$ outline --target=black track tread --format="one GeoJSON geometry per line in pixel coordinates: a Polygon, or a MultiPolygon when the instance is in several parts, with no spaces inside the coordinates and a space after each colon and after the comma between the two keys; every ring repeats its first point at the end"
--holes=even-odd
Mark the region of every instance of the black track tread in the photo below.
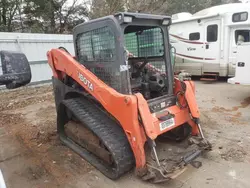
{"type": "MultiPolygon", "coordinates": [[[[118,178],[130,170],[134,165],[134,156],[127,138],[121,126],[113,120],[104,112],[100,109],[92,102],[87,99],[83,98],[71,98],[73,99],[63,100],[63,104],[72,111],[76,118],[80,121],[99,137],[99,138],[104,144],[108,149],[111,154],[116,165],[115,170],[113,167],[112,173],[108,170],[99,169],[103,174],[112,179],[116,179],[118,178]]],[[[95,164],[91,164],[94,166],[98,168],[95,164]]]]}

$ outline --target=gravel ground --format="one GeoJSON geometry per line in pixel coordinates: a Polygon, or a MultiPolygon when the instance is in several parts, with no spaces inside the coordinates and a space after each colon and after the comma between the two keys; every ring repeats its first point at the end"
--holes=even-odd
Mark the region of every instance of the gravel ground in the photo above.
{"type": "Polygon", "coordinates": [[[33,87],[27,87],[11,91],[0,91],[0,167],[3,173],[8,187],[14,188],[25,187],[29,188],[56,187],[67,187],[78,188],[86,187],[97,188],[101,187],[108,188],[142,187],[149,188],[159,187],[184,188],[216,187],[235,188],[246,188],[250,187],[249,175],[250,173],[250,112],[250,86],[230,85],[224,82],[207,83],[196,81],[197,100],[200,108],[202,124],[207,137],[213,145],[213,151],[200,159],[203,165],[200,169],[196,169],[189,167],[187,171],[173,181],[158,185],[154,185],[143,182],[135,176],[132,172],[126,175],[117,181],[111,181],[105,177],[84,160],[74,153],[60,142],[56,133],[56,116],[53,95],[51,86],[33,87]]]}

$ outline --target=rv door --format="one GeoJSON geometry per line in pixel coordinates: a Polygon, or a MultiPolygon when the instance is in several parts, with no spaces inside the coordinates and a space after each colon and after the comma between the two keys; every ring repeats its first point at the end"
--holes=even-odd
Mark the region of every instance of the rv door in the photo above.
{"type": "Polygon", "coordinates": [[[239,52],[239,45],[243,44],[244,43],[250,42],[250,29],[246,27],[238,27],[236,28],[231,28],[230,41],[229,59],[229,76],[233,76],[235,75],[235,71],[237,62],[237,55],[239,52]]]}
{"type": "Polygon", "coordinates": [[[205,35],[204,54],[204,62],[202,68],[202,72],[203,74],[207,72],[208,73],[219,73],[220,69],[220,20],[211,20],[213,21],[209,21],[205,22],[205,35]]]}
{"type": "Polygon", "coordinates": [[[228,82],[232,84],[239,84],[246,85],[250,85],[250,73],[249,75],[250,69],[250,42],[245,42],[241,44],[238,44],[237,48],[236,65],[235,77],[228,79],[228,82]]]}

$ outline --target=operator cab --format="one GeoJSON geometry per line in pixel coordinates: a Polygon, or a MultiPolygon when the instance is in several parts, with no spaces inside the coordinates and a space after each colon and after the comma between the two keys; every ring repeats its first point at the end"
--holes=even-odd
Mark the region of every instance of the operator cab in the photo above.
{"type": "Polygon", "coordinates": [[[175,104],[175,98],[173,94],[173,72],[171,63],[168,32],[168,27],[171,23],[171,18],[167,16],[153,15],[134,13],[118,13],[113,16],[109,16],[84,23],[78,26],[74,30],[74,34],[75,48],[77,60],[85,66],[104,82],[119,92],[125,94],[132,94],[140,92],[149,103],[151,111],[158,111],[162,109],[175,104]]]}

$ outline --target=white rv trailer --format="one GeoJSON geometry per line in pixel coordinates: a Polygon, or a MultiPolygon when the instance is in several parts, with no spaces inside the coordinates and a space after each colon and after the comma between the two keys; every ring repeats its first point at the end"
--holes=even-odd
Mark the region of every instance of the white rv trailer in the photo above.
{"type": "MultiPolygon", "coordinates": [[[[66,48],[73,56],[74,54],[73,35],[55,34],[42,34],[22,33],[18,33],[0,32],[0,50],[20,51],[26,55],[31,67],[32,74],[32,78],[31,82],[33,83],[42,82],[46,81],[51,80],[52,75],[52,71],[47,62],[47,51],[53,48],[57,48],[61,46],[66,48]]],[[[2,74],[1,61],[0,63],[0,75],[2,74]]]]}
{"type": "MultiPolygon", "coordinates": [[[[208,8],[194,14],[186,13],[180,13],[173,16],[173,23],[170,27],[170,39],[171,43],[176,49],[176,62],[175,67],[176,71],[186,70],[193,75],[201,76],[210,75],[215,75],[223,77],[230,77],[235,75],[235,69],[237,62],[238,43],[250,42],[250,4],[244,3],[236,3],[234,4],[227,4],[208,8]]],[[[246,47],[249,45],[245,45],[241,47],[246,47]]]]}

